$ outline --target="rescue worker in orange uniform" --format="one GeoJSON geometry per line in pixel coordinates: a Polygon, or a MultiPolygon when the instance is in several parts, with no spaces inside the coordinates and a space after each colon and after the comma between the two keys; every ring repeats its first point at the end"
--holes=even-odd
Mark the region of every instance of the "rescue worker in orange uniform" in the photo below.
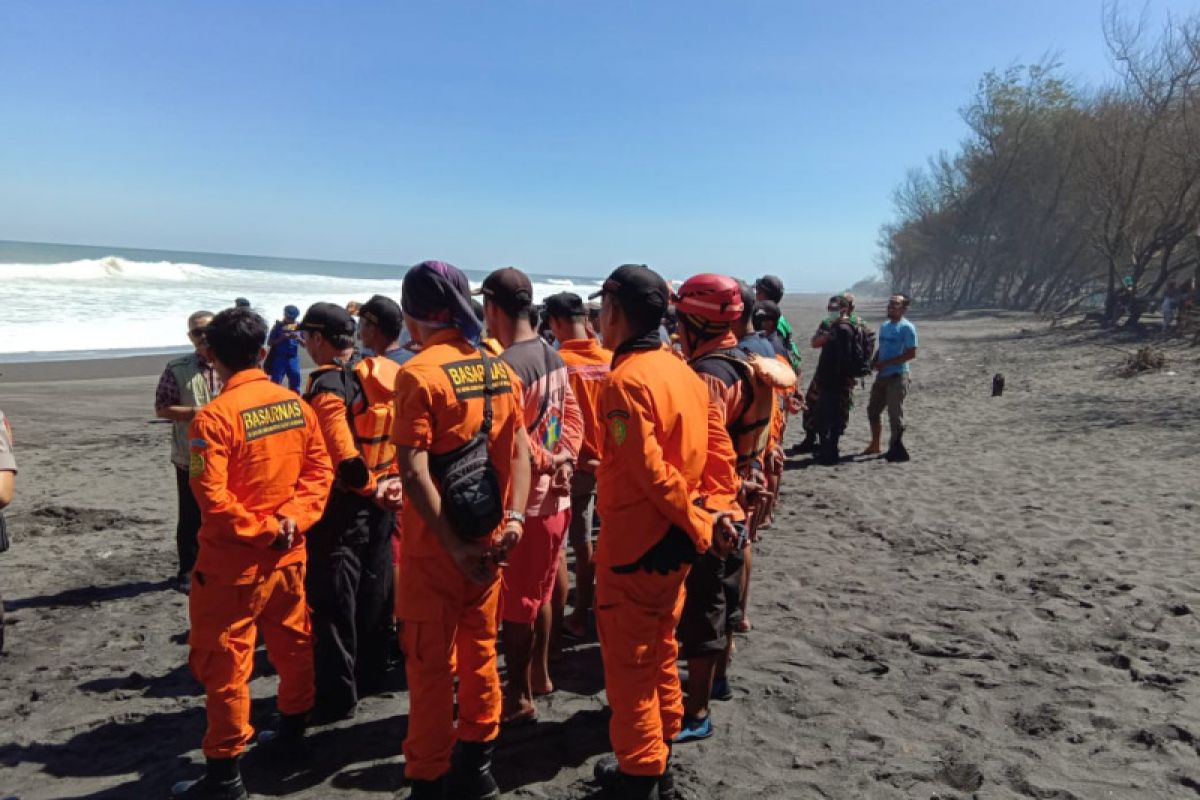
{"type": "MultiPolygon", "coordinates": [[[[403,494],[403,544],[397,603],[406,661],[410,703],[408,733],[403,746],[411,799],[451,797],[467,800],[489,800],[500,795],[491,773],[492,743],[499,732],[502,700],[496,652],[500,587],[499,566],[521,535],[530,479],[530,458],[523,417],[521,388],[507,365],[479,350],[481,326],[471,307],[466,275],[452,265],[434,261],[414,265],[404,276],[402,303],[407,327],[422,349],[399,372],[396,389],[396,415],[392,441],[397,447],[403,494]],[[497,506],[495,528],[475,524],[468,539],[449,491],[455,470],[442,470],[438,465],[457,456],[483,429],[489,397],[491,417],[485,456],[496,482],[479,481],[481,490],[493,485],[500,496],[486,506],[497,506]],[[455,677],[458,681],[456,726],[455,677]]],[[[384,485],[380,496],[395,497],[392,487],[384,485]]]]}
{"type": "Polygon", "coordinates": [[[392,562],[391,536],[396,515],[374,502],[378,479],[396,475],[394,446],[390,442],[394,411],[394,389],[399,366],[385,356],[360,357],[354,346],[355,319],[342,307],[331,303],[316,303],[307,310],[299,325],[307,352],[318,367],[310,374],[304,397],[316,414],[336,477],[324,514],[307,536],[308,572],[306,586],[313,619],[316,704],[310,722],[324,724],[353,716],[360,696],[378,688],[382,683],[391,638],[392,562]]]}
{"type": "MultiPolygon", "coordinates": [[[[601,443],[604,431],[598,412],[599,395],[610,374],[612,355],[595,337],[588,335],[588,317],[582,298],[572,293],[564,292],[547,297],[543,305],[550,329],[559,344],[558,352],[567,368],[569,381],[583,417],[583,438],[576,469],[571,481],[570,496],[572,512],[568,538],[574,553],[576,594],[573,612],[564,620],[562,631],[572,638],[584,639],[588,630],[588,615],[593,606],[594,575],[592,552],[593,506],[596,482],[595,472],[600,462],[601,443]]],[[[560,561],[558,596],[566,601],[568,577],[565,558],[560,561]]]]}
{"type": "Polygon", "coordinates": [[[205,689],[208,724],[202,747],[208,764],[204,778],[174,786],[172,796],[192,800],[238,800],[246,797],[237,761],[254,732],[250,724],[250,685],[257,634],[262,632],[270,660],[279,674],[278,705],[283,721],[273,737],[260,734],[260,743],[270,742],[280,755],[301,754],[306,716],[314,703],[311,629],[304,589],[305,559],[304,534],[321,515],[334,476],[314,412],[290,390],[274,384],[258,366],[263,356],[268,325],[250,309],[234,308],[219,312],[206,328],[206,338],[224,386],[223,394],[198,411],[190,426],[190,484],[201,510],[200,548],[189,599],[189,667],[205,689]]]}
{"type": "Polygon", "coordinates": [[[612,273],[603,285],[600,321],[605,342],[615,345],[612,371],[597,404],[606,429],[597,481],[597,501],[602,526],[595,558],[596,582],[595,609],[611,717],[610,735],[616,756],[598,762],[595,776],[610,796],[632,800],[675,796],[670,767],[670,742],[679,733],[683,709],[676,659],[678,653],[675,632],[684,600],[683,585],[691,564],[712,548],[725,555],[738,539],[726,511],[736,491],[729,438],[709,402],[708,390],[692,370],[661,342],[658,328],[669,299],[664,279],[642,265],[624,265],[612,273]]]}
{"type": "Polygon", "coordinates": [[[745,574],[745,554],[766,501],[764,463],[777,396],[776,383],[794,381],[794,373],[774,360],[751,355],[740,349],[733,327],[744,311],[741,289],[736,280],[724,275],[700,274],[682,283],[675,299],[682,354],[708,387],[710,401],[721,417],[732,444],[731,458],[740,481],[738,517],[745,522],[741,545],[726,556],[713,552],[706,554],[690,572],[687,584],[688,597],[678,633],[689,665],[686,713],[678,743],[706,738],[713,732],[709,711],[709,699],[727,700],[733,698],[726,672],[732,649],[732,634],[738,627],[742,613],[741,595],[745,574]]]}

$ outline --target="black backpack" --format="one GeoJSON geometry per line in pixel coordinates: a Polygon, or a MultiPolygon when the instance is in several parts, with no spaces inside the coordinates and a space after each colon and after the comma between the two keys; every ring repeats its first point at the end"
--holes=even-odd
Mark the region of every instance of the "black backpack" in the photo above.
{"type": "Polygon", "coordinates": [[[871,375],[873,371],[873,360],[876,343],[876,334],[864,323],[860,322],[856,325],[848,320],[839,320],[834,322],[834,326],[848,328],[849,342],[845,372],[848,377],[856,379],[863,378],[871,375]]]}

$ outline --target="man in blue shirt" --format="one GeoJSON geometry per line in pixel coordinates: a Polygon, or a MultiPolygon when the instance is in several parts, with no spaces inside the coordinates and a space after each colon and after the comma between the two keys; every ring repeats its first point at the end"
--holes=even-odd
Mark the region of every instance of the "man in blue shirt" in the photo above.
{"type": "Polygon", "coordinates": [[[269,351],[266,361],[266,367],[273,382],[282,385],[286,379],[289,389],[300,391],[300,366],[299,351],[302,334],[298,328],[299,309],[293,305],[287,305],[284,310],[284,319],[276,321],[269,334],[267,342],[269,351]]]}
{"type": "Polygon", "coordinates": [[[890,462],[902,462],[910,459],[902,441],[904,430],[903,404],[909,387],[909,362],[917,356],[918,339],[915,326],[904,317],[910,302],[906,295],[893,295],[889,300],[887,308],[888,321],[881,326],[878,336],[879,345],[873,366],[877,372],[867,409],[872,437],[870,444],[863,455],[881,454],[882,423],[881,416],[885,405],[888,412],[890,433],[889,448],[884,457],[890,462]]]}

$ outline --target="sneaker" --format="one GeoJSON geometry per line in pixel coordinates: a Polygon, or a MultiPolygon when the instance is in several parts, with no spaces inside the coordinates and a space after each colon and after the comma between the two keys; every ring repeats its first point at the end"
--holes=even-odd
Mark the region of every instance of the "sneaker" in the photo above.
{"type": "Polygon", "coordinates": [[[680,744],[707,739],[713,735],[713,729],[710,717],[697,718],[684,715],[680,732],[674,739],[674,744],[680,744]]]}

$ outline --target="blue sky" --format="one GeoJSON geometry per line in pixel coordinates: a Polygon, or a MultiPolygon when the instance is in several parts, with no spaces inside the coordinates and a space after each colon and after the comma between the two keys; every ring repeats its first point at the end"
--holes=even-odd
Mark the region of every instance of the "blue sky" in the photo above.
{"type": "MultiPolygon", "coordinates": [[[[707,269],[748,276],[775,271],[797,290],[839,289],[874,270],[878,227],[891,216],[890,194],[907,169],[959,141],[965,132],[958,114],[983,72],[1057,53],[1069,75],[1094,84],[1108,77],[1100,0],[992,0],[908,2],[581,2],[158,2],[15,0],[0,7],[0,238],[403,263],[437,256],[473,269],[513,263],[538,273],[602,274],[626,260],[650,263],[673,277],[707,269]]],[[[1191,9],[1190,3],[1156,0],[1152,14],[1191,9]]]]}

